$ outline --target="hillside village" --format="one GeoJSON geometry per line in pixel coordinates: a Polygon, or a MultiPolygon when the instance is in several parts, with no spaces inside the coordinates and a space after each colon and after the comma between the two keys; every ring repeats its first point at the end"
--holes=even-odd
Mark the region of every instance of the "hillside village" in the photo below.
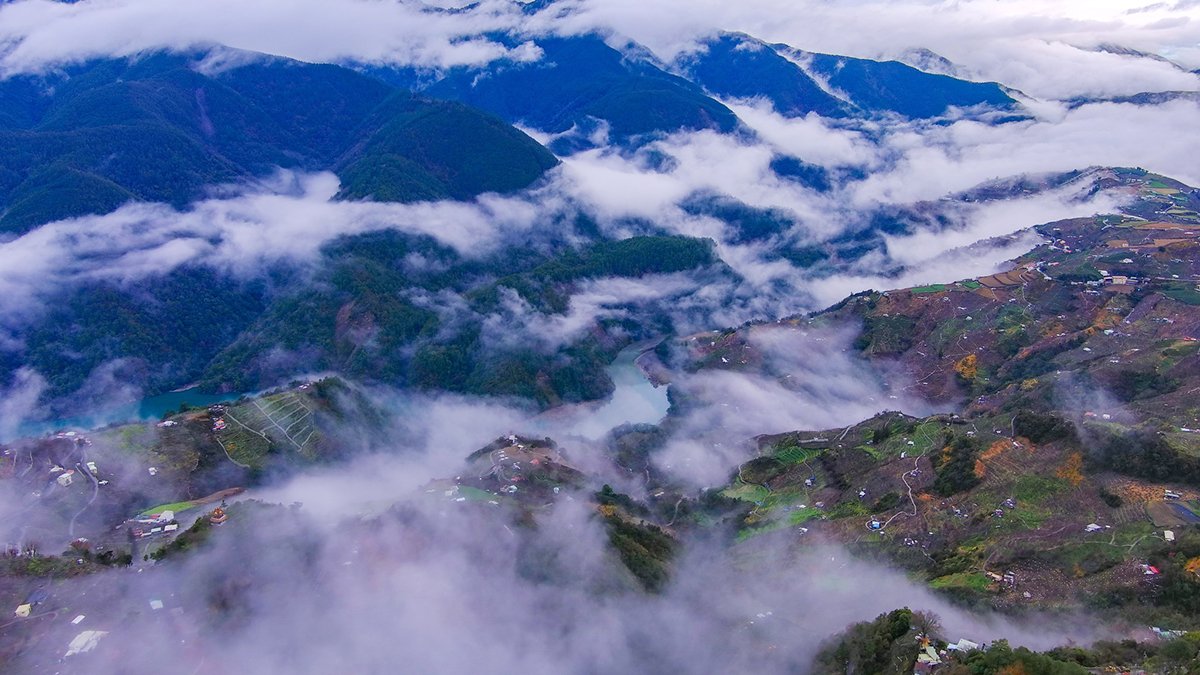
{"type": "MultiPolygon", "coordinates": [[[[671,579],[677,554],[692,537],[718,535],[736,552],[783,545],[797,552],[834,542],[862,557],[900,566],[955,603],[1007,612],[1093,610],[1128,638],[1154,644],[1200,628],[1200,410],[1193,401],[1200,386],[1200,206],[1195,189],[1140,171],[1104,170],[1089,178],[1115,184],[1134,198],[1127,214],[1054,222],[1037,228],[1047,242],[1014,262],[1010,271],[972,280],[856,295],[821,313],[670,340],[655,351],[654,377],[669,382],[681,373],[717,369],[759,373],[792,387],[791,377],[758,348],[763,336],[841,326],[861,327],[851,348],[868,363],[896,366],[909,377],[905,392],[954,410],[922,418],[889,411],[848,427],[764,435],[752,439],[759,456],[733,469],[727,484],[690,493],[653,468],[652,458],[690,398],[686,387],[672,386],[673,411],[661,425],[622,428],[605,440],[614,468],[645,476],[644,498],[626,496],[577,466],[571,449],[548,439],[509,435],[467,456],[459,472],[396,499],[423,499],[488,518],[511,532],[535,531],[543,514],[557,502],[578,501],[604,526],[612,554],[610,590],[658,593],[671,579]]],[[[328,378],[210,407],[185,409],[156,422],[60,432],[4,445],[0,469],[28,495],[19,528],[8,532],[7,566],[0,597],[11,604],[22,638],[5,643],[13,654],[45,639],[60,640],[71,655],[100,649],[116,614],[78,599],[76,589],[115,565],[135,575],[229,536],[258,507],[242,493],[270,471],[276,475],[345,456],[329,419],[378,414],[345,383],[328,378]]],[[[935,672],[956,658],[927,639],[913,663],[918,672],[935,672]]],[[[185,610],[164,588],[145,597],[150,612],[185,610]]],[[[957,636],[954,647],[971,653],[971,636],[957,636]]]]}
{"type": "Polygon", "coordinates": [[[697,367],[762,372],[789,386],[789,373],[768,371],[768,357],[757,350],[764,336],[858,321],[864,327],[853,347],[871,362],[897,364],[909,378],[906,392],[949,405],[966,400],[959,411],[920,419],[887,412],[853,427],[761,436],[757,440],[761,456],[742,466],[722,494],[746,505],[738,537],[748,546],[761,537],[786,537],[802,542],[824,539],[846,543],[862,554],[897,562],[960,601],[1018,612],[1023,607],[1104,607],[1145,633],[1151,624],[1170,630],[1197,630],[1191,595],[1200,585],[1200,435],[1195,393],[1200,385],[1200,232],[1195,189],[1144,172],[1104,170],[1099,180],[1119,183],[1134,199],[1127,214],[1056,222],[1037,228],[1048,242],[1015,261],[1012,271],[957,283],[860,294],[822,313],[689,340],[681,354],[697,367]]]}

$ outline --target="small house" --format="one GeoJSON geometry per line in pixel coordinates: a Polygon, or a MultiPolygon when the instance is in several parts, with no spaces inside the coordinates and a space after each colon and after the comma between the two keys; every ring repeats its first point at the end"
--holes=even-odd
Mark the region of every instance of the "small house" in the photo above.
{"type": "Polygon", "coordinates": [[[948,645],[948,649],[954,651],[966,652],[979,649],[980,645],[964,638],[955,643],[948,645]]]}
{"type": "Polygon", "coordinates": [[[89,652],[97,646],[101,638],[108,634],[107,631],[96,631],[93,630],[80,632],[69,644],[67,651],[63,658],[72,656],[76,654],[89,652]]]}

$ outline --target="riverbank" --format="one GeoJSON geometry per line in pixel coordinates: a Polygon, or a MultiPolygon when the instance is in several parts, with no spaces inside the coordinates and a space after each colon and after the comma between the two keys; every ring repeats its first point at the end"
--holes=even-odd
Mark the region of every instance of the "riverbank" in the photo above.
{"type": "Polygon", "coordinates": [[[662,337],[633,344],[623,349],[605,371],[614,384],[614,391],[607,400],[562,406],[545,412],[532,419],[535,431],[558,437],[578,436],[588,440],[598,440],[614,428],[626,424],[656,424],[665,417],[670,406],[666,386],[658,385],[639,361],[662,342],[662,337]]]}

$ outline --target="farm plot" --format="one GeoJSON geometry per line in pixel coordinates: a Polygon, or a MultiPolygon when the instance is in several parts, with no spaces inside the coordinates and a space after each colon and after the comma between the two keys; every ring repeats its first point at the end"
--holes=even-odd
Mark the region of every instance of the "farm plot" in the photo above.
{"type": "Polygon", "coordinates": [[[797,464],[804,463],[815,458],[821,454],[822,449],[806,448],[793,445],[781,448],[776,451],[775,457],[781,461],[788,464],[797,464]]]}
{"type": "Polygon", "coordinates": [[[255,400],[228,409],[219,417],[225,420],[223,428],[217,429],[217,438],[233,462],[249,466],[259,466],[268,452],[274,447],[286,451],[292,451],[308,457],[313,453],[316,432],[311,405],[302,396],[291,391],[255,400]]]}

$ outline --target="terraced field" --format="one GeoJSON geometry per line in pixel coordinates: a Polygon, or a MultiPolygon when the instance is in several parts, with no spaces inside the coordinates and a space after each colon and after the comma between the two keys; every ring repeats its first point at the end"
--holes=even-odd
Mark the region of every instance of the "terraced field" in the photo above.
{"type": "Polygon", "coordinates": [[[213,419],[224,419],[224,428],[216,430],[216,437],[231,460],[240,465],[250,467],[260,467],[266,456],[273,448],[297,453],[310,460],[315,452],[313,441],[317,433],[313,418],[313,404],[306,396],[293,390],[248,402],[228,409],[213,419]]]}

